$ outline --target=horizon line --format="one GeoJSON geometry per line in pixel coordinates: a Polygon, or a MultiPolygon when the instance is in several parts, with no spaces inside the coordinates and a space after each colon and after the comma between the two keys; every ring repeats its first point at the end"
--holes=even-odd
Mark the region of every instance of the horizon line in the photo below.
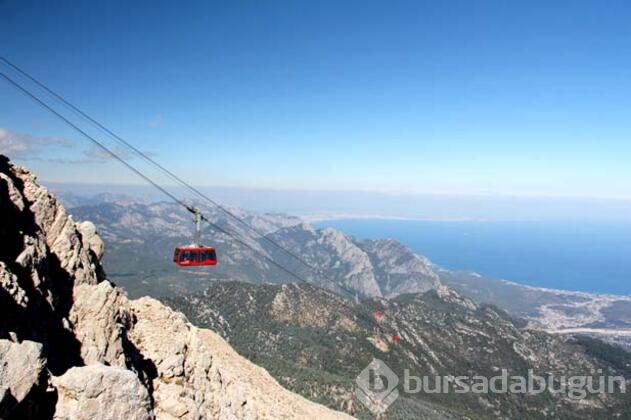
{"type": "MultiPolygon", "coordinates": [[[[460,198],[539,199],[580,200],[631,202],[631,196],[604,196],[572,194],[543,194],[529,193],[518,194],[481,192],[477,193],[439,192],[409,192],[351,189],[324,189],[320,188],[308,189],[273,187],[239,186],[229,185],[192,185],[196,188],[205,189],[239,190],[248,191],[286,193],[311,193],[346,194],[350,193],[372,195],[383,195],[387,196],[416,198],[429,197],[460,198]]],[[[53,181],[39,180],[42,185],[59,186],[104,187],[131,188],[141,188],[154,189],[151,185],[140,183],[98,183],[74,181],[53,181]]],[[[179,188],[178,184],[166,183],[162,186],[179,188]]]]}

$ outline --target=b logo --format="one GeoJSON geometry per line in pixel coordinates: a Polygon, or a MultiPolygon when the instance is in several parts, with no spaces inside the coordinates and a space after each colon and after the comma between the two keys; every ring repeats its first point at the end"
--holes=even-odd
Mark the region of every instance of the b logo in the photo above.
{"type": "Polygon", "coordinates": [[[355,390],[355,396],[374,414],[383,414],[387,409],[398,397],[399,393],[396,387],[399,381],[398,376],[382,361],[378,359],[373,359],[373,361],[359,374],[356,379],[357,388],[355,390]]]}

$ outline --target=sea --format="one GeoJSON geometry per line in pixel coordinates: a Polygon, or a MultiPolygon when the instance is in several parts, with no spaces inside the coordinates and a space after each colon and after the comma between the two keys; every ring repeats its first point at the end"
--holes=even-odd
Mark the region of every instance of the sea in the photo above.
{"type": "Polygon", "coordinates": [[[342,219],[321,221],[314,223],[317,227],[332,227],[358,239],[395,239],[403,243],[417,253],[426,256],[435,264],[449,269],[474,271],[485,277],[510,280],[520,283],[541,287],[608,294],[631,295],[631,222],[509,222],[487,221],[434,221],[375,219],[342,219]]]}

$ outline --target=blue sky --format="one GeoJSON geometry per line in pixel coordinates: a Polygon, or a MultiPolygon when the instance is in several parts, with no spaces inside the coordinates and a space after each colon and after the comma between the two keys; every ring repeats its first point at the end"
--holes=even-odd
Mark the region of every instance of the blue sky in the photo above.
{"type": "MultiPolygon", "coordinates": [[[[568,196],[631,198],[631,4],[627,1],[447,1],[324,1],[312,2],[294,1],[120,2],[39,2],[8,0],[0,1],[0,52],[194,184],[301,190],[344,190],[415,194],[431,193],[475,195],[568,196]]],[[[0,82],[0,146],[10,136],[29,146],[18,150],[12,142],[14,156],[38,172],[43,180],[109,183],[140,183],[134,175],[98,156],[84,140],[5,84],[0,82]]]]}

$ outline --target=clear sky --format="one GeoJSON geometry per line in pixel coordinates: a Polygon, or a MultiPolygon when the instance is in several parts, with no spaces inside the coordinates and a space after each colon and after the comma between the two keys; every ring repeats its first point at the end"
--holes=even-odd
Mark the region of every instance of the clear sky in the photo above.
{"type": "MultiPolygon", "coordinates": [[[[573,196],[631,198],[631,1],[284,1],[124,2],[0,0],[0,52],[194,184],[306,190],[352,190],[406,193],[573,196]]],[[[51,181],[138,183],[136,178],[116,164],[106,162],[85,141],[0,80],[0,146],[51,181]]]]}

